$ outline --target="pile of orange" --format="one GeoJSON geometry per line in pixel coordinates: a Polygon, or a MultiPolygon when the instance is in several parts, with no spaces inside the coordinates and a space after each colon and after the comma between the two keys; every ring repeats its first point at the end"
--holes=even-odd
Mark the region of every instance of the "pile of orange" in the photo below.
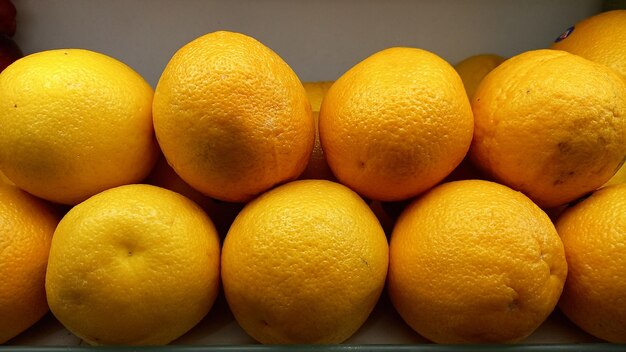
{"type": "Polygon", "coordinates": [[[454,67],[432,52],[408,47],[387,48],[360,61],[335,81],[301,83],[295,72],[271,49],[245,34],[221,31],[202,36],[181,47],[168,63],[154,91],[135,71],[115,59],[88,50],[60,49],[28,55],[0,73],[0,264],[0,343],[5,343],[35,323],[48,309],[68,330],[92,345],[152,345],[169,343],[186,333],[208,314],[222,285],[225,298],[239,325],[255,340],[269,344],[342,343],[358,330],[367,319],[387,284],[389,298],[404,321],[420,335],[436,343],[507,343],[521,341],[534,332],[557,306],[580,328],[606,341],[626,343],[626,177],[626,11],[612,11],[584,20],[559,37],[552,48],[527,51],[507,59],[494,55],[471,56],[454,67]],[[384,214],[384,209],[402,208],[395,214],[384,214]],[[378,217],[384,217],[389,240],[378,217]]]}

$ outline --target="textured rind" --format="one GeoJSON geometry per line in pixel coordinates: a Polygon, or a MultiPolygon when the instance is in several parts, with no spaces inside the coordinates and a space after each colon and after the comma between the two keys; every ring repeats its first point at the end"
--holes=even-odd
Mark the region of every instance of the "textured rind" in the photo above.
{"type": "Polygon", "coordinates": [[[566,316],[585,331],[602,339],[615,343],[626,343],[626,250],[626,183],[601,189],[564,212],[555,224],[563,241],[570,270],[559,305],[566,316]]]}
{"type": "Polygon", "coordinates": [[[552,44],[552,49],[563,50],[580,56],[595,62],[606,65],[619,73],[622,77],[626,78],[626,10],[616,10],[602,13],[585,19],[574,26],[574,30],[564,39],[552,44]]]}
{"type": "Polygon", "coordinates": [[[475,163],[499,182],[523,192],[542,207],[555,207],[574,200],[585,194],[598,188],[610,179],[626,155],[626,82],[609,68],[563,51],[545,49],[523,53],[504,62],[483,79],[472,101],[475,127],[470,156],[475,163]]]}
{"type": "Polygon", "coordinates": [[[315,136],[313,119],[305,91],[296,74],[278,55],[254,39],[243,34],[221,31],[202,36],[182,47],[172,58],[166,67],[157,86],[153,105],[155,131],[163,153],[172,167],[190,185],[208,196],[227,201],[245,201],[277,184],[296,178],[304,170],[311,154],[315,136]]]}
{"type": "Polygon", "coordinates": [[[150,185],[127,185],[105,191],[72,208],[58,225],[53,238],[46,278],[46,291],[51,311],[66,328],[91,344],[155,345],[168,343],[181,336],[199,322],[210,309],[218,293],[220,250],[219,239],[211,220],[195,203],[177,193],[150,185]]]}
{"type": "Polygon", "coordinates": [[[51,239],[58,220],[54,210],[46,202],[12,186],[0,183],[0,241],[0,297],[0,345],[28,328],[42,317],[48,310],[44,286],[44,281],[51,239]]]}
{"type": "Polygon", "coordinates": [[[224,242],[222,261],[222,276],[226,299],[238,322],[247,333],[262,343],[340,343],[353,334],[365,321],[376,303],[384,286],[388,263],[388,247],[384,233],[374,214],[359,196],[344,186],[324,180],[302,180],[286,184],[264,194],[247,205],[235,220],[224,242]]]}
{"type": "Polygon", "coordinates": [[[518,341],[530,335],[549,315],[557,303],[567,272],[563,246],[555,229],[547,215],[524,195],[505,186],[486,181],[470,180],[446,183],[436,187],[409,205],[400,216],[391,237],[388,285],[391,300],[403,319],[421,335],[437,343],[501,343],[518,341]]]}
{"type": "Polygon", "coordinates": [[[461,80],[455,70],[442,59],[427,51],[411,48],[390,48],[374,54],[353,67],[335,82],[323,100],[320,112],[319,123],[321,143],[329,165],[338,179],[359,193],[371,199],[389,201],[405,199],[423,192],[440,181],[456,167],[466,154],[472,137],[473,121],[471,109],[461,80]]]}
{"type": "Polygon", "coordinates": [[[152,89],[143,78],[126,65],[105,55],[82,49],[60,49],[35,53],[19,60],[0,73],[0,168],[11,181],[32,194],[55,202],[73,205],[103,190],[120,185],[139,182],[148,174],[156,160],[158,151],[152,125],[151,104],[153,96],[152,89]]]}

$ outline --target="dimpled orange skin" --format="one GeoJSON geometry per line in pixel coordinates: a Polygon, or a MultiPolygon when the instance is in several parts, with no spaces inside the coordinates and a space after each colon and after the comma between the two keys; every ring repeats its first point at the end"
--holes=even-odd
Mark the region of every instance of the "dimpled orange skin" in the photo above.
{"type": "Polygon", "coordinates": [[[575,25],[573,31],[564,39],[553,43],[551,49],[563,50],[580,56],[595,62],[606,65],[618,72],[621,76],[626,78],[626,10],[615,10],[604,12],[599,14],[585,19],[575,25]]]}
{"type": "Polygon", "coordinates": [[[389,294],[394,305],[405,321],[421,335],[437,343],[507,343],[519,341],[532,333],[548,316],[556,305],[567,274],[567,266],[561,241],[548,216],[524,195],[500,184],[479,180],[467,180],[446,183],[436,187],[408,206],[401,215],[393,231],[390,244],[390,262],[388,278],[389,294]]]}
{"type": "Polygon", "coordinates": [[[296,178],[304,170],[311,154],[315,136],[314,121],[304,88],[295,73],[277,54],[253,38],[237,33],[221,31],[202,36],[185,45],[170,60],[157,85],[153,106],[155,131],[162,150],[169,163],[183,180],[204,194],[220,200],[239,202],[245,201],[277,184],[296,178]]]}
{"type": "Polygon", "coordinates": [[[523,192],[542,207],[555,207],[571,201],[603,185],[617,170],[626,153],[626,82],[608,68],[572,54],[561,51],[545,49],[523,53],[506,61],[488,74],[479,86],[472,101],[475,123],[474,137],[470,154],[473,162],[499,182],[523,192]]]}
{"type": "Polygon", "coordinates": [[[459,164],[467,152],[472,137],[473,125],[472,112],[461,80],[455,70],[442,59],[427,51],[411,48],[390,48],[374,54],[353,67],[335,82],[327,93],[322,103],[319,120],[321,143],[329,165],[337,179],[368,198],[384,201],[402,200],[418,194],[437,184],[459,164]]]}
{"type": "Polygon", "coordinates": [[[100,193],[72,208],[63,218],[55,230],[51,246],[45,282],[46,293],[51,312],[68,330],[92,345],[157,345],[166,344],[181,336],[196,325],[209,311],[219,291],[220,245],[218,235],[211,221],[198,205],[180,194],[155,186],[139,184],[116,187],[100,193]]]}
{"type": "Polygon", "coordinates": [[[603,188],[565,211],[556,222],[556,227],[563,241],[570,270],[559,305],[566,316],[585,331],[595,336],[613,343],[626,343],[626,189],[626,183],[614,186],[603,188]]]}
{"type": "Polygon", "coordinates": [[[0,344],[4,343],[28,328],[42,317],[48,310],[44,286],[44,281],[51,239],[58,221],[54,209],[45,202],[13,186],[0,183],[0,241],[0,297],[0,344]]]}
{"type": "Polygon", "coordinates": [[[0,168],[9,179],[21,188],[39,197],[58,203],[74,205],[103,190],[125,184],[140,182],[150,171],[157,157],[158,149],[154,136],[151,112],[153,90],[142,77],[122,62],[102,54],[82,49],[58,49],[31,54],[15,62],[0,74],[0,164],[0,168]]]}
{"type": "Polygon", "coordinates": [[[287,344],[340,343],[348,338],[364,323],[377,301],[384,286],[388,263],[388,246],[384,232],[375,216],[364,201],[355,193],[342,185],[324,180],[300,180],[275,188],[249,203],[236,218],[224,242],[222,254],[222,276],[225,295],[231,309],[242,328],[251,336],[262,343],[275,344],[287,344]]]}
{"type": "Polygon", "coordinates": [[[469,99],[472,98],[481,80],[492,70],[500,64],[505,61],[505,58],[492,54],[482,54],[469,57],[461,61],[454,66],[455,69],[459,74],[463,82],[469,99]]]}
{"type": "MultiPolygon", "coordinates": [[[[565,39],[557,41],[551,45],[553,49],[563,50],[583,57],[592,61],[608,66],[626,78],[626,10],[615,10],[601,13],[583,20],[575,25],[574,28],[565,39]]],[[[622,166],[617,172],[604,186],[612,185],[626,182],[626,167],[622,166]]]]}

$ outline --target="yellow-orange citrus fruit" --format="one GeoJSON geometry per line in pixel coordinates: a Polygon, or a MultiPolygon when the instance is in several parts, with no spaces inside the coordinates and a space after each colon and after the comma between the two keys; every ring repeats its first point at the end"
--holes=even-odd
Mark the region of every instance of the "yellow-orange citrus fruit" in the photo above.
{"type": "MultiPolygon", "coordinates": [[[[608,66],[616,71],[624,77],[626,77],[626,10],[616,10],[605,12],[588,18],[580,22],[563,32],[555,41],[552,45],[552,48],[566,51],[608,66]]],[[[605,185],[606,186],[618,184],[626,182],[626,167],[622,167],[617,172],[605,185]]]]}
{"type": "Polygon", "coordinates": [[[211,221],[199,206],[180,194],[156,186],[135,184],[117,187],[100,193],[72,208],[59,223],[52,241],[46,277],[46,292],[51,311],[66,328],[90,344],[105,345],[117,344],[132,345],[151,345],[166,344],[182,335],[198,323],[210,309],[218,293],[220,253],[219,239],[211,221]]]}
{"type": "Polygon", "coordinates": [[[321,144],[319,133],[319,112],[323,98],[333,82],[329,81],[322,81],[318,82],[304,82],[303,85],[312,108],[315,125],[315,140],[313,150],[307,166],[298,179],[324,179],[334,181],[335,178],[326,160],[321,144]]]}
{"type": "Polygon", "coordinates": [[[240,203],[232,203],[215,200],[202,194],[190,186],[176,174],[174,170],[169,166],[164,156],[162,154],[157,161],[152,171],[144,181],[144,183],[164,188],[178,193],[186,197],[195,202],[204,210],[211,219],[221,237],[225,236],[232,222],[238,213],[244,206],[240,203]]]}
{"type": "Polygon", "coordinates": [[[0,184],[2,183],[12,185],[14,185],[2,172],[1,170],[0,173],[0,184]]]}
{"type": "Polygon", "coordinates": [[[200,206],[206,211],[212,202],[210,198],[204,195],[190,186],[176,174],[163,155],[161,154],[157,160],[153,168],[144,181],[144,183],[167,189],[178,193],[190,199],[200,206]]]}
{"type": "Polygon", "coordinates": [[[552,312],[561,293],[567,270],[563,246],[553,224],[545,213],[523,194],[500,184],[479,180],[466,180],[442,184],[419,198],[407,207],[398,220],[391,237],[388,287],[392,302],[404,320],[421,335],[437,343],[502,343],[519,341],[532,333],[552,312]]]}
{"type": "Polygon", "coordinates": [[[343,185],[324,180],[300,180],[283,185],[265,193],[248,204],[236,218],[224,242],[222,257],[222,277],[225,295],[234,316],[245,331],[259,342],[273,344],[296,343],[339,343],[351,336],[365,321],[376,303],[384,286],[388,262],[388,248],[385,235],[375,215],[358,195],[343,185]]]}
{"type": "Polygon", "coordinates": [[[472,100],[475,123],[475,131],[470,155],[475,163],[498,181],[524,193],[542,207],[554,207],[571,201],[601,186],[609,180],[626,155],[626,81],[607,67],[563,51],[544,49],[524,53],[507,60],[488,74],[481,83],[472,100]]]}
{"type": "Polygon", "coordinates": [[[604,186],[616,185],[619,184],[626,183],[626,163],[624,163],[617,171],[613,176],[604,186]]]}
{"type": "Polygon", "coordinates": [[[585,19],[568,29],[559,36],[552,45],[553,49],[563,50],[578,55],[595,62],[603,64],[613,69],[626,79],[626,10],[615,10],[602,13],[585,19]]]}
{"type": "Polygon", "coordinates": [[[243,34],[221,31],[201,36],[179,49],[167,65],[157,85],[153,106],[155,131],[163,153],[178,175],[194,188],[211,197],[227,201],[245,201],[279,183],[294,179],[304,170],[312,151],[315,133],[311,109],[304,88],[295,73],[277,54],[256,40],[243,34]]]}
{"type": "Polygon", "coordinates": [[[321,144],[319,133],[319,112],[314,110],[313,115],[315,123],[315,141],[312,153],[308,163],[305,169],[300,176],[299,179],[324,179],[334,181],[335,178],[326,160],[321,144]]]}
{"type": "Polygon", "coordinates": [[[479,84],[486,75],[492,70],[503,62],[506,59],[496,54],[482,54],[480,55],[471,56],[461,61],[454,66],[455,69],[458,73],[463,82],[468,98],[472,98],[479,84]]]}
{"type": "Polygon", "coordinates": [[[13,186],[0,183],[0,241],[0,345],[19,334],[40,319],[48,310],[44,286],[44,281],[51,239],[58,220],[53,209],[43,201],[13,186]]]}
{"type": "Polygon", "coordinates": [[[320,110],[319,125],[321,143],[329,165],[338,180],[368,198],[385,201],[402,200],[418,194],[437,184],[459,164],[468,150],[472,136],[473,124],[472,112],[461,80],[455,70],[441,58],[429,52],[413,48],[390,48],[374,54],[350,69],[333,84],[324,99],[320,110]]]}
{"type": "Polygon", "coordinates": [[[303,82],[303,86],[307,94],[313,112],[319,112],[323,98],[334,82],[332,81],[320,81],[318,82],[303,82]]]}
{"type": "Polygon", "coordinates": [[[557,220],[556,227],[563,240],[569,271],[559,306],[566,316],[585,331],[602,339],[616,343],[626,343],[626,263],[626,183],[601,189],[572,207],[568,208],[557,220]]]}
{"type": "Polygon", "coordinates": [[[36,53],[25,57],[13,63],[0,74],[0,168],[11,181],[21,188],[39,197],[58,203],[75,204],[103,190],[120,185],[139,182],[148,174],[156,158],[158,150],[153,133],[151,109],[153,90],[142,77],[125,64],[103,54],[81,49],[60,49],[36,53]]]}

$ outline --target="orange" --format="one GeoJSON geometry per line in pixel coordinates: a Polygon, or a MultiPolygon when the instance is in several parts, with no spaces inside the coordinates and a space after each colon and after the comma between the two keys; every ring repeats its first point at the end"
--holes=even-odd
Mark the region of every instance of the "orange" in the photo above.
{"type": "Polygon", "coordinates": [[[454,66],[455,70],[457,71],[463,82],[468,98],[471,100],[479,84],[486,75],[492,70],[503,62],[506,58],[493,54],[482,54],[480,55],[471,56],[461,61],[454,66]]]}
{"type": "Polygon", "coordinates": [[[475,131],[470,155],[475,163],[497,181],[524,193],[542,207],[555,207],[571,201],[601,186],[609,180],[626,155],[626,81],[608,68],[575,55],[561,51],[544,49],[524,53],[509,59],[489,73],[482,81],[472,100],[475,122],[475,131]]]}
{"type": "Polygon", "coordinates": [[[565,211],[557,221],[556,227],[564,243],[566,256],[570,269],[559,305],[566,316],[585,331],[599,338],[615,343],[626,343],[626,274],[626,183],[601,189],[565,211]]]}
{"type": "Polygon", "coordinates": [[[178,193],[188,198],[206,210],[212,202],[210,198],[205,196],[198,191],[194,189],[182,180],[169,165],[162,153],[157,160],[153,168],[150,173],[144,181],[144,183],[167,189],[178,193]]]}
{"type": "Polygon", "coordinates": [[[323,150],[321,144],[318,125],[319,121],[319,111],[314,111],[313,115],[315,123],[315,140],[313,150],[307,166],[298,179],[324,179],[334,181],[335,178],[328,164],[323,150]]]}
{"type": "Polygon", "coordinates": [[[616,185],[619,184],[626,183],[626,164],[622,164],[622,165],[613,176],[604,186],[616,185]]]}
{"type": "MultiPolygon", "coordinates": [[[[585,19],[563,32],[555,41],[551,48],[567,51],[612,68],[622,76],[626,78],[626,10],[615,10],[602,13],[585,19]]],[[[604,186],[617,184],[626,182],[626,168],[622,167],[604,186]]]]}
{"type": "Polygon", "coordinates": [[[311,154],[315,137],[314,122],[304,88],[295,73],[277,54],[256,40],[243,34],[221,31],[199,37],[178,50],[167,65],[157,85],[153,105],[155,131],[162,150],[170,165],[184,181],[204,194],[225,201],[244,202],[275,185],[298,177],[305,168],[311,154]]]}
{"type": "Polygon", "coordinates": [[[461,80],[455,70],[441,58],[429,52],[413,48],[390,48],[374,54],[350,69],[333,84],[324,99],[320,111],[319,124],[321,143],[329,165],[338,180],[368,198],[384,201],[401,200],[414,196],[436,185],[459,164],[467,152],[472,136],[473,122],[471,109],[461,80]]]}
{"type": "Polygon", "coordinates": [[[306,92],[313,112],[319,112],[323,98],[334,82],[332,81],[320,81],[318,82],[303,82],[303,86],[306,92]]]}
{"type": "Polygon", "coordinates": [[[0,73],[0,170],[19,187],[34,195],[54,202],[73,205],[103,190],[124,184],[140,182],[149,172],[156,159],[157,151],[152,124],[151,107],[153,92],[145,80],[128,66],[106,55],[82,49],[61,49],[35,53],[17,61],[0,73]]]}
{"type": "Polygon", "coordinates": [[[583,57],[590,60],[607,66],[613,69],[626,79],[626,10],[615,10],[602,13],[585,19],[568,29],[556,39],[552,46],[553,49],[563,50],[583,57]]]}
{"type": "Polygon", "coordinates": [[[154,186],[136,184],[114,188],[95,195],[71,209],[60,222],[53,236],[46,278],[46,290],[49,306],[55,317],[70,331],[90,344],[103,345],[121,344],[126,345],[156,345],[168,343],[182,335],[198,323],[209,311],[218,293],[220,250],[219,238],[210,219],[195,203],[177,193],[154,186]]]}
{"type": "Polygon", "coordinates": [[[162,154],[157,161],[152,171],[144,181],[145,183],[164,188],[178,193],[190,199],[200,206],[210,217],[221,237],[225,236],[232,222],[239,211],[243,208],[243,204],[218,201],[205,196],[190,186],[178,176],[175,172],[167,163],[165,158],[162,154]]]}
{"type": "Polygon", "coordinates": [[[227,302],[240,326],[251,336],[262,343],[277,344],[293,343],[304,344],[342,342],[352,335],[365,321],[379,298],[384,285],[388,262],[388,247],[384,232],[375,216],[364,201],[355,193],[343,185],[323,180],[302,180],[289,183],[265,193],[248,204],[236,218],[224,242],[222,256],[222,279],[227,302]]]}
{"type": "Polygon", "coordinates": [[[0,184],[4,183],[5,184],[14,185],[2,172],[1,170],[0,173],[0,184]]]}
{"type": "Polygon", "coordinates": [[[53,209],[43,201],[13,186],[0,183],[0,241],[0,287],[0,345],[19,334],[40,319],[48,310],[44,286],[44,280],[51,239],[58,220],[53,209]]]}
{"type": "Polygon", "coordinates": [[[325,95],[334,82],[329,81],[322,81],[318,82],[304,82],[303,85],[312,108],[315,125],[315,140],[313,150],[307,166],[298,179],[324,179],[334,181],[335,178],[326,160],[321,144],[319,133],[319,112],[322,101],[325,95]]]}
{"type": "Polygon", "coordinates": [[[445,183],[433,189],[409,205],[401,215],[391,236],[388,285],[391,301],[402,317],[413,329],[426,338],[438,343],[503,343],[519,341],[532,333],[552,312],[561,293],[567,270],[563,246],[555,229],[547,215],[524,195],[500,184],[479,180],[467,180],[445,183]]]}

